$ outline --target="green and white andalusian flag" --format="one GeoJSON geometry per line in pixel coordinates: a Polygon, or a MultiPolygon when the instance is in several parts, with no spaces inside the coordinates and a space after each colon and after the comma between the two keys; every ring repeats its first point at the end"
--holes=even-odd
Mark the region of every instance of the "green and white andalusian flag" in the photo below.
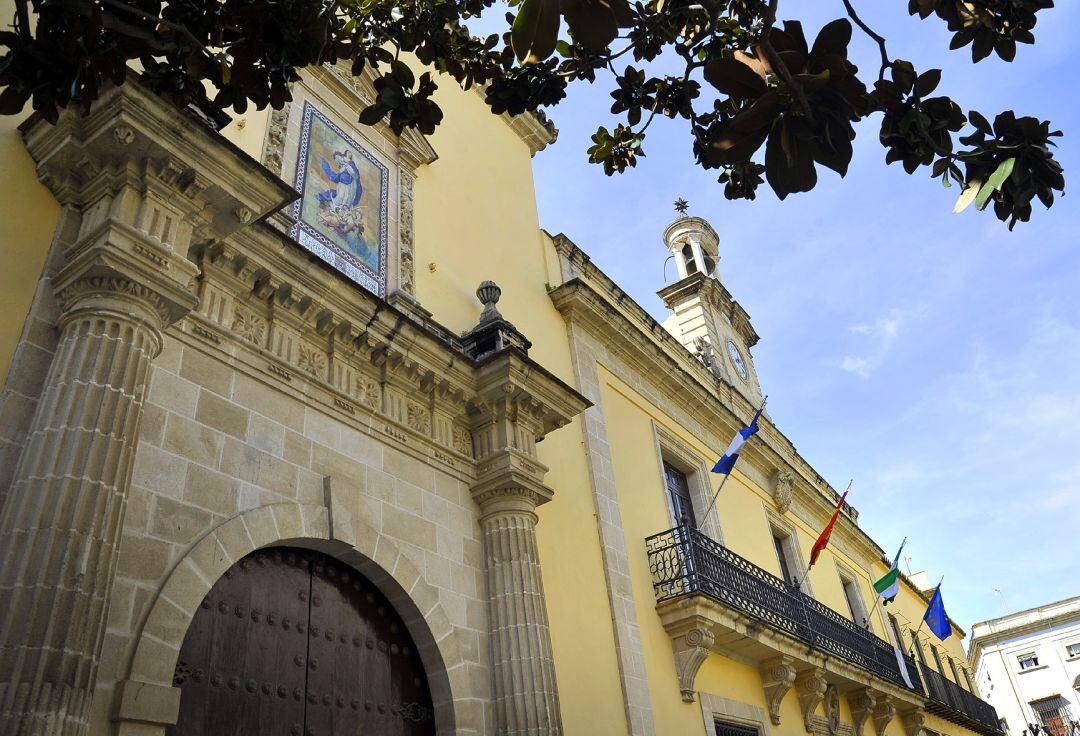
{"type": "Polygon", "coordinates": [[[883,605],[893,601],[898,592],[899,586],[899,571],[898,564],[903,548],[906,543],[906,537],[902,543],[897,553],[891,568],[887,574],[873,584],[876,592],[883,600],[883,605]]]}

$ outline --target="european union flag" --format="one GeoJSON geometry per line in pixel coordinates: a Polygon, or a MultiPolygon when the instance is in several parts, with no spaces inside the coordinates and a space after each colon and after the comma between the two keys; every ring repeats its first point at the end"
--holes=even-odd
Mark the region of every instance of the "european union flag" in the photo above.
{"type": "Polygon", "coordinates": [[[924,615],[923,619],[934,634],[942,641],[946,640],[952,633],[951,625],[944,607],[939,584],[924,615]]]}

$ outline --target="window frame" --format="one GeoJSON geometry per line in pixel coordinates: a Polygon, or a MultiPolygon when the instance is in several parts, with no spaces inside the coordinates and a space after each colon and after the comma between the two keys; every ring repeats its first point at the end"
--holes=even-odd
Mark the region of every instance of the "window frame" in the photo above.
{"type": "Polygon", "coordinates": [[[711,502],[714,491],[711,486],[709,469],[704,458],[683,441],[653,420],[654,441],[660,477],[660,489],[663,494],[669,520],[675,525],[675,516],[667,486],[667,481],[664,465],[667,464],[685,476],[695,519],[703,534],[724,545],[722,525],[718,509],[713,509],[703,521],[703,514],[711,502]]]}
{"type": "Polygon", "coordinates": [[[860,578],[855,572],[834,557],[834,562],[844,595],[854,623],[858,626],[873,633],[873,626],[871,618],[871,612],[866,607],[859,582],[860,578]],[[849,594],[849,586],[854,590],[856,606],[852,606],[852,600],[849,594]],[[863,621],[858,620],[861,613],[863,621]]]}
{"type": "Polygon", "coordinates": [[[1037,651],[1032,650],[1021,653],[1015,655],[1019,668],[1018,672],[1023,673],[1041,669],[1045,666],[1040,661],[1037,651]],[[1024,662],[1029,660],[1035,663],[1029,666],[1025,666],[1024,662]]]}
{"type": "MultiPolygon", "coordinates": [[[[774,541],[778,536],[781,541],[780,547],[785,555],[785,561],[789,568],[794,568],[793,575],[798,576],[800,584],[800,591],[814,598],[813,590],[809,576],[804,574],[806,570],[806,564],[799,545],[797,528],[789,521],[785,519],[767,505],[763,503],[766,514],[770,535],[774,541]]],[[[779,551],[773,543],[774,552],[777,556],[777,564],[783,577],[783,565],[780,560],[779,551]]]]}

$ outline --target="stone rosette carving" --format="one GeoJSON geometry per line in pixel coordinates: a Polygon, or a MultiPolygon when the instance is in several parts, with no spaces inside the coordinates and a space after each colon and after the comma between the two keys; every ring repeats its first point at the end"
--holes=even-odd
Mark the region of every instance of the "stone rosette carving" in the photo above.
{"type": "Polygon", "coordinates": [[[370,409],[375,411],[379,410],[381,402],[381,391],[378,383],[371,379],[364,377],[357,378],[355,394],[358,401],[370,409]]]}
{"type": "Polygon", "coordinates": [[[307,345],[301,344],[298,350],[298,357],[297,366],[300,370],[308,373],[314,376],[324,376],[326,372],[327,361],[324,353],[307,345]]]}
{"type": "Polygon", "coordinates": [[[790,657],[783,656],[766,661],[761,667],[761,672],[766,700],[770,718],[773,725],[780,725],[780,705],[783,699],[795,682],[797,674],[790,657]]]}
{"type": "Polygon", "coordinates": [[[234,333],[243,339],[260,346],[264,343],[267,327],[266,321],[252,312],[237,305],[234,309],[234,313],[231,328],[234,333]]]}
{"type": "Polygon", "coordinates": [[[793,497],[794,475],[790,471],[784,470],[780,470],[773,474],[772,483],[772,495],[778,511],[781,514],[785,514],[790,509],[793,497]]]}
{"type": "Polygon", "coordinates": [[[431,425],[430,413],[427,408],[420,405],[414,402],[408,402],[407,409],[407,425],[412,429],[422,434],[429,434],[431,425]]]}
{"type": "Polygon", "coordinates": [[[472,437],[470,432],[461,426],[455,425],[452,431],[452,437],[453,449],[461,454],[471,458],[473,455],[472,437]]]}

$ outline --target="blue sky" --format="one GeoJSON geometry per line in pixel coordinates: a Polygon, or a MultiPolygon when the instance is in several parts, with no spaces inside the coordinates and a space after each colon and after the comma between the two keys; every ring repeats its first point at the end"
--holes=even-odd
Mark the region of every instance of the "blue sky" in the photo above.
{"type": "MultiPolygon", "coordinates": [[[[864,528],[888,551],[907,535],[912,570],[926,569],[933,580],[944,574],[943,596],[950,614],[963,625],[1080,593],[1080,268],[1080,211],[1068,196],[1011,232],[989,212],[950,213],[958,190],[884,164],[875,119],[860,127],[851,169],[845,180],[823,169],[816,190],[780,201],[764,186],[755,202],[728,202],[714,176],[693,165],[686,128],[679,122],[654,122],[639,168],[611,179],[586,161],[585,150],[597,123],[610,124],[608,90],[584,85],[552,112],[561,134],[558,143],[534,159],[542,225],[551,232],[565,232],[658,319],[666,315],[658,297],[665,253],[660,234],[674,215],[671,203],[679,195],[691,201],[691,213],[708,218],[721,236],[721,274],[763,338],[753,352],[773,418],[803,454],[837,488],[856,478],[851,497],[864,528]]],[[[1013,65],[992,58],[972,66],[969,51],[947,52],[950,36],[940,22],[908,17],[904,0],[886,2],[858,2],[863,18],[889,38],[890,54],[945,71],[939,90],[990,118],[1005,108],[1051,120],[1066,133],[1058,150],[1068,178],[1080,172],[1080,96],[1069,71],[1080,67],[1078,3],[1064,0],[1040,17],[1034,47],[1021,47],[1013,65]]],[[[841,0],[781,0],[779,17],[803,19],[809,39],[827,21],[844,14],[841,0]]],[[[853,54],[862,70],[875,70],[876,47],[856,31],[853,54]]]]}

